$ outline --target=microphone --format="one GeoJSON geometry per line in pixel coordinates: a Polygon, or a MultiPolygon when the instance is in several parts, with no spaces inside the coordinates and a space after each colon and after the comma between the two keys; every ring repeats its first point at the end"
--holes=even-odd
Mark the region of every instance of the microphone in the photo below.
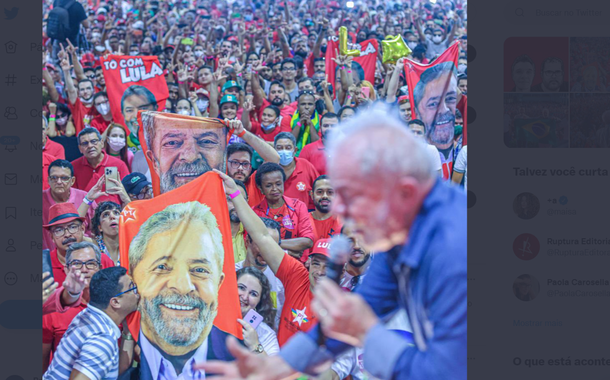
{"type": "Polygon", "coordinates": [[[330,279],[337,284],[339,284],[342,276],[344,267],[350,256],[352,249],[352,244],[344,235],[335,235],[330,241],[329,251],[330,255],[326,268],[326,277],[330,279]]]}
{"type": "MultiPolygon", "coordinates": [[[[316,248],[328,248],[329,255],[326,267],[326,277],[339,285],[342,277],[344,267],[348,260],[352,249],[352,244],[344,235],[337,235],[331,239],[325,239],[315,244],[320,246],[316,248]],[[322,247],[321,244],[331,245],[328,247],[322,247]]],[[[326,340],[320,324],[318,322],[317,341],[318,346],[324,346],[326,340]]]]}

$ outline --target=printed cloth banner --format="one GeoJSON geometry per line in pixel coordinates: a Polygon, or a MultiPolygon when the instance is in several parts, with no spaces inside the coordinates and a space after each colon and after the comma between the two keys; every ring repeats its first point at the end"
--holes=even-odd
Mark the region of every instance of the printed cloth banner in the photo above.
{"type": "Polygon", "coordinates": [[[139,310],[128,318],[129,329],[140,345],[142,353],[140,379],[153,378],[154,368],[158,369],[164,356],[183,356],[192,352],[191,359],[197,362],[214,359],[225,360],[233,359],[224,345],[229,334],[242,339],[242,328],[237,321],[241,314],[236,279],[229,214],[222,181],[216,173],[208,172],[195,180],[175,190],[149,200],[135,201],[128,204],[121,214],[119,224],[120,262],[132,277],[140,296],[139,310]]]}
{"type": "MultiPolygon", "coordinates": [[[[354,49],[359,49],[361,52],[360,56],[353,58],[353,62],[357,65],[352,69],[352,75],[357,74],[365,80],[373,84],[375,83],[375,73],[377,56],[379,49],[377,40],[371,39],[358,44],[356,44],[354,49]]],[[[339,49],[339,42],[338,37],[333,37],[328,40],[325,58],[326,64],[326,73],[328,76],[328,81],[333,85],[333,89],[336,89],[336,83],[338,72],[337,65],[333,58],[336,58],[336,53],[339,49]]]]}
{"type": "Polygon", "coordinates": [[[196,117],[167,113],[148,111],[143,111],[138,113],[139,139],[150,169],[154,195],[158,196],[192,181],[212,169],[225,170],[225,154],[228,130],[223,122],[218,119],[196,117]]]}
{"type": "MultiPolygon", "coordinates": [[[[459,50],[459,46],[457,42],[453,44],[431,63],[426,65],[409,60],[404,65],[412,113],[412,119],[420,119],[425,125],[427,142],[436,146],[440,152],[444,179],[449,179],[452,172],[453,162],[456,157],[454,146],[455,113],[458,108],[457,65],[459,50]]],[[[466,128],[464,128],[464,136],[466,133],[466,128]]]]}
{"type": "Polygon", "coordinates": [[[163,72],[157,56],[128,56],[110,55],[101,59],[101,65],[106,83],[107,92],[114,121],[128,127],[130,132],[135,132],[137,128],[137,116],[138,110],[162,111],[165,107],[166,101],[169,96],[169,92],[163,72]]]}

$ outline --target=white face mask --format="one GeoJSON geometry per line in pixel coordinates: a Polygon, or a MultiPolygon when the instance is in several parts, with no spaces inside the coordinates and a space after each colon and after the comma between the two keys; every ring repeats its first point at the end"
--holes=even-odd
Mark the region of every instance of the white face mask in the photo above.
{"type": "Polygon", "coordinates": [[[209,105],[209,101],[207,100],[197,100],[196,103],[198,110],[202,113],[206,111],[209,105]]]}
{"type": "Polygon", "coordinates": [[[407,45],[411,50],[415,49],[415,47],[419,44],[416,42],[408,42],[407,45]]]}
{"type": "Polygon", "coordinates": [[[183,115],[190,116],[190,111],[185,109],[182,109],[177,112],[178,114],[183,115]]]}
{"type": "Polygon", "coordinates": [[[432,40],[434,43],[439,43],[443,40],[442,36],[434,36],[433,35],[432,40]]]}
{"type": "Polygon", "coordinates": [[[109,137],[108,141],[109,147],[113,150],[117,152],[121,150],[126,144],[125,139],[120,137],[109,137]]]}
{"type": "Polygon", "coordinates": [[[197,50],[199,51],[194,51],[194,53],[195,57],[199,58],[203,56],[203,51],[201,51],[197,50]]]}
{"type": "Polygon", "coordinates": [[[109,112],[110,108],[109,104],[107,103],[102,103],[104,104],[96,105],[97,112],[98,111],[100,114],[105,115],[109,112]]]}

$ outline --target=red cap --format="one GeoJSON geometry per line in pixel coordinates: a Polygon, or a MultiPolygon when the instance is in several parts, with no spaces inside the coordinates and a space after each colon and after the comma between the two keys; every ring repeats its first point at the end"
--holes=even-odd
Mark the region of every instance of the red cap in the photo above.
{"type": "Polygon", "coordinates": [[[106,21],[106,17],[102,14],[99,14],[97,17],[97,21],[104,22],[106,21]]]}
{"type": "Polygon", "coordinates": [[[313,247],[309,255],[320,254],[326,257],[330,258],[330,253],[329,251],[331,243],[331,239],[327,238],[328,239],[320,239],[315,242],[313,247]]]}
{"type": "Polygon", "coordinates": [[[80,217],[76,208],[73,203],[69,202],[59,203],[51,206],[49,213],[49,220],[47,225],[43,225],[44,228],[49,228],[53,226],[70,222],[76,220],[84,221],[84,218],[80,217]]]}

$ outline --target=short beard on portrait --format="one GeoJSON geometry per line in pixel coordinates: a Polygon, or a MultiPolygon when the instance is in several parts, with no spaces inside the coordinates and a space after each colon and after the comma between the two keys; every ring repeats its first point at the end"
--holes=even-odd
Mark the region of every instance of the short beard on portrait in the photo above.
{"type": "Polygon", "coordinates": [[[167,295],[161,294],[151,299],[142,299],[139,307],[143,319],[148,321],[157,335],[167,343],[174,346],[185,347],[192,345],[197,342],[206,327],[213,323],[217,313],[215,304],[207,305],[201,298],[187,295],[180,295],[172,293],[167,295]],[[164,304],[175,304],[197,308],[199,309],[198,317],[193,318],[166,318],[160,306],[164,304]]]}
{"type": "Polygon", "coordinates": [[[212,170],[207,161],[203,159],[200,159],[193,163],[177,163],[172,166],[168,172],[162,173],[160,180],[160,189],[161,193],[165,193],[169,191],[173,190],[179,187],[175,180],[175,173],[182,173],[187,172],[200,173],[200,175],[212,170]]]}
{"type": "Polygon", "coordinates": [[[455,117],[453,113],[449,112],[446,112],[442,114],[437,114],[434,119],[431,126],[428,127],[428,140],[432,143],[436,145],[443,145],[448,144],[453,141],[454,133],[455,117]],[[441,134],[437,129],[437,125],[442,123],[446,123],[446,125],[442,127],[447,129],[443,130],[441,134]]]}

